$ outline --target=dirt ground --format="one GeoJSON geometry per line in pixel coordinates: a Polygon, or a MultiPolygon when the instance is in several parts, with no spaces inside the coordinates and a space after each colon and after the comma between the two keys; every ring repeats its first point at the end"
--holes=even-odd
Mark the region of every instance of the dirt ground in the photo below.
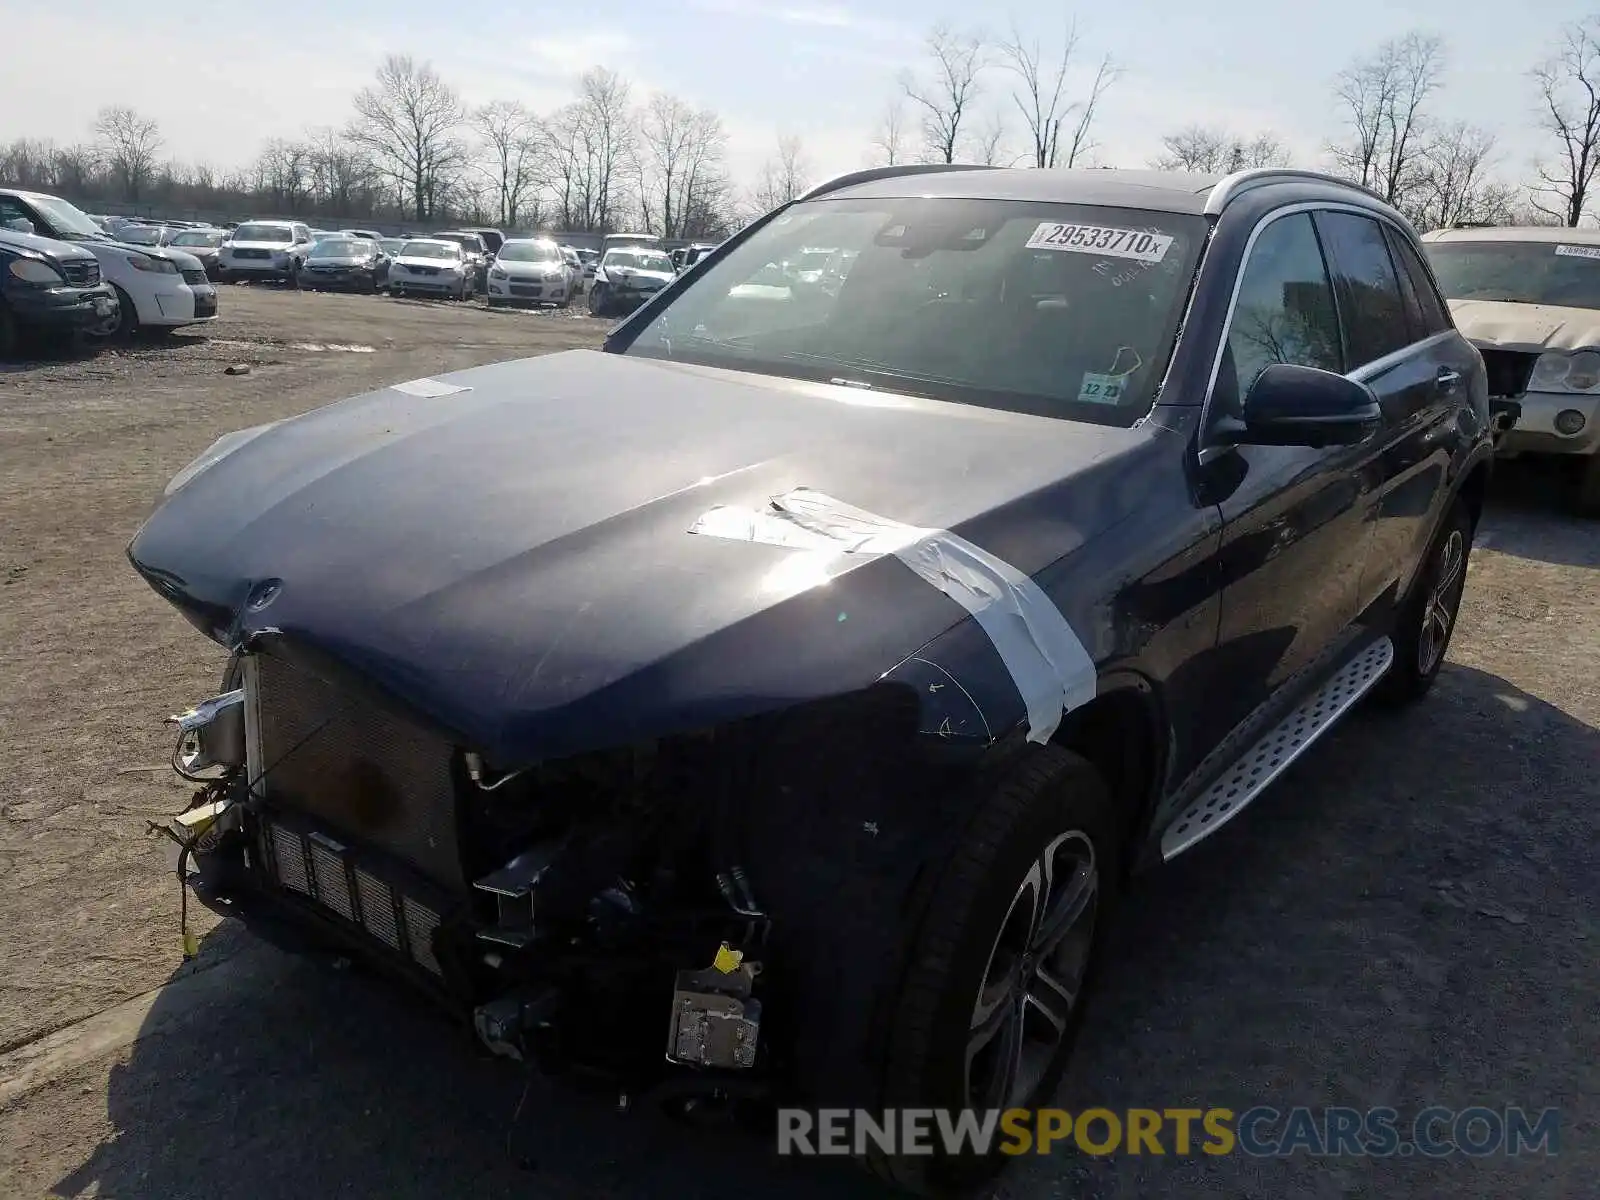
{"type": "MultiPolygon", "coordinates": [[[[177,886],[145,824],[182,807],[187,792],[165,767],[171,744],[160,719],[214,688],[223,659],[128,569],[123,548],[169,477],[220,434],[399,381],[502,359],[597,344],[605,324],[580,315],[231,287],[213,326],[85,359],[0,367],[0,959],[0,1196],[198,1197],[693,1196],[880,1195],[868,1182],[636,1116],[620,1125],[607,1104],[524,1083],[507,1065],[475,1058],[464,1036],[362,974],[283,956],[200,911],[200,960],[181,967],[177,886]],[[77,1045],[59,1070],[24,1079],[45,1046],[77,1045]],[[113,1035],[131,1020],[140,1040],[113,1035]]],[[[1049,1158],[1022,1162],[1001,1185],[1004,1196],[1563,1197],[1592,1194],[1600,1085],[1600,871],[1600,526],[1560,516],[1532,473],[1505,471],[1480,534],[1459,631],[1435,694],[1401,716],[1361,710],[1312,751],[1249,813],[1137,891],[1060,1102],[1068,1106],[1390,1105],[1409,1113],[1431,1104],[1562,1109],[1560,1155],[1519,1159],[1049,1158]]]]}

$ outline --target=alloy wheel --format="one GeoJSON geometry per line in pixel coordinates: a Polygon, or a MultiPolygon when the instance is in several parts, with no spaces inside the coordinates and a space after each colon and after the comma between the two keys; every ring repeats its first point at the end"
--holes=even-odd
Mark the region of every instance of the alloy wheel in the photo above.
{"type": "Polygon", "coordinates": [[[1093,844],[1086,833],[1073,829],[1053,839],[1031,865],[1012,900],[994,944],[971,1017],[966,1050],[966,1092],[969,1103],[980,1109],[1017,1107],[1026,1103],[1044,1078],[1068,1034],[1081,995],[1093,945],[1099,893],[1099,878],[1093,844]]]}
{"type": "Polygon", "coordinates": [[[1466,541],[1461,529],[1452,529],[1438,552],[1433,585],[1423,606],[1422,625],[1418,642],[1418,672],[1424,676],[1431,674],[1437,667],[1444,654],[1458,610],[1463,589],[1466,541]]]}

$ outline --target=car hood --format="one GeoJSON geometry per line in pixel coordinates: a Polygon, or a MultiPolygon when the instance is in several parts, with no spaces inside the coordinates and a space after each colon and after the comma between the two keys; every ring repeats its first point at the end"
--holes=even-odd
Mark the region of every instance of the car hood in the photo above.
{"type": "Polygon", "coordinates": [[[506,766],[679,731],[865,687],[967,614],[890,555],[844,554],[830,562],[825,586],[796,573],[796,550],[690,531],[713,506],[766,507],[770,498],[804,486],[915,527],[955,530],[1030,575],[1072,551],[1112,520],[1108,503],[1075,504],[1067,489],[1093,476],[1115,491],[1130,474],[1119,457],[1146,444],[1151,434],[591,351],[573,351],[455,373],[359,396],[272,426],[178,487],[151,516],[128,547],[133,566],[200,629],[228,646],[263,637],[269,649],[370,689],[506,766]]]}
{"type": "Polygon", "coordinates": [[[373,260],[367,257],[351,256],[339,256],[335,257],[312,257],[307,260],[307,266],[342,267],[364,267],[372,264],[373,260]]]}
{"type": "Polygon", "coordinates": [[[29,252],[54,258],[63,261],[74,261],[95,257],[91,251],[73,243],[0,228],[0,247],[29,252]]]}
{"type": "Polygon", "coordinates": [[[252,249],[265,250],[277,253],[288,253],[291,248],[291,243],[256,241],[244,241],[236,240],[228,243],[228,247],[235,249],[252,249]]]}
{"type": "Polygon", "coordinates": [[[464,264],[457,260],[432,258],[402,255],[393,259],[395,263],[409,267],[415,266],[420,267],[459,268],[464,264]]]}
{"type": "Polygon", "coordinates": [[[637,282],[651,282],[664,285],[676,278],[676,273],[643,270],[634,268],[605,268],[604,272],[608,281],[637,282]]]}
{"type": "Polygon", "coordinates": [[[1479,300],[1450,300],[1449,304],[1457,328],[1477,345],[1536,353],[1548,350],[1573,350],[1600,346],[1600,310],[1549,305],[1479,300]]]}
{"type": "Polygon", "coordinates": [[[562,263],[515,261],[505,261],[497,260],[495,265],[509,276],[518,277],[535,277],[542,278],[548,275],[564,275],[567,269],[566,265],[562,263]]]}

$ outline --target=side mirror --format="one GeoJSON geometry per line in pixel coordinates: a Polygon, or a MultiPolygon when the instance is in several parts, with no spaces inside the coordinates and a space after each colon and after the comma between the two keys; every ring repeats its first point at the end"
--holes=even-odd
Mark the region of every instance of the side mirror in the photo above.
{"type": "Polygon", "coordinates": [[[1382,410],[1370,388],[1339,374],[1307,366],[1274,363],[1262,370],[1246,393],[1242,405],[1242,419],[1229,419],[1217,432],[1217,440],[1223,444],[1291,446],[1318,448],[1359,444],[1372,434],[1381,420],[1382,410]]]}

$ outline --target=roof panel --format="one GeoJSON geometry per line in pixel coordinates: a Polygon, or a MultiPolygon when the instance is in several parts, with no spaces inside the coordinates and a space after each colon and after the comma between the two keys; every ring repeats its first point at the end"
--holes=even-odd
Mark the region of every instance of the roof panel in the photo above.
{"type": "Polygon", "coordinates": [[[878,179],[828,193],[825,199],[930,196],[953,198],[1064,202],[1194,213],[1202,213],[1206,196],[1221,176],[1112,168],[1056,170],[1000,168],[928,173],[878,179]]]}

